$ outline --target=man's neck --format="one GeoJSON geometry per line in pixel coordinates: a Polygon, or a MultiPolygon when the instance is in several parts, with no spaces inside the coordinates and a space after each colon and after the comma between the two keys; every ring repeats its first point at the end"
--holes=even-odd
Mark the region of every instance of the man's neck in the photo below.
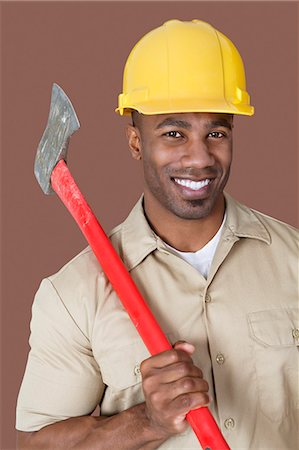
{"type": "Polygon", "coordinates": [[[206,218],[187,220],[176,216],[159,204],[153,205],[150,201],[148,203],[145,195],[144,202],[144,206],[145,214],[152,228],[161,239],[172,247],[180,251],[187,252],[193,252],[197,251],[206,245],[215,235],[221,226],[225,212],[225,201],[223,195],[219,199],[212,212],[206,218]]]}

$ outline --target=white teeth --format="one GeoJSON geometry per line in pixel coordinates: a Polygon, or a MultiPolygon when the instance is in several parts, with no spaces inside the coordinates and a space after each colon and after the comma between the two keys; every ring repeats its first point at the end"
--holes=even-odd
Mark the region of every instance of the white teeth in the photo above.
{"type": "Polygon", "coordinates": [[[197,182],[186,179],[184,179],[174,178],[175,182],[181,185],[189,188],[193,190],[198,190],[206,186],[210,183],[210,179],[206,179],[202,181],[197,182]]]}

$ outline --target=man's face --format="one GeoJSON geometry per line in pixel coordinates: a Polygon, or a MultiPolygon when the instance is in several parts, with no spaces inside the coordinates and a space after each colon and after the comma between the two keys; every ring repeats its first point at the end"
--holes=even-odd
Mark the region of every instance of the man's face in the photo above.
{"type": "Polygon", "coordinates": [[[131,151],[135,159],[141,159],[143,163],[145,186],[144,194],[146,202],[163,208],[174,215],[183,219],[199,219],[207,217],[213,210],[219,206],[223,198],[222,193],[229,176],[232,157],[232,115],[216,113],[182,113],[178,114],[165,114],[150,116],[139,116],[135,128],[129,127],[128,134],[131,151]]]}

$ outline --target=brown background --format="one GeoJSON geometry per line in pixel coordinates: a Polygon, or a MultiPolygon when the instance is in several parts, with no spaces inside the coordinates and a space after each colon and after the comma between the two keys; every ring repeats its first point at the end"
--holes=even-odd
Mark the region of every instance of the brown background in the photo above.
{"type": "Polygon", "coordinates": [[[79,185],[107,231],[124,218],[142,191],[142,178],[138,164],[130,159],[123,131],[127,119],[119,118],[114,112],[117,96],[120,91],[123,65],[131,47],[145,32],[171,18],[187,19],[198,18],[210,22],[230,37],[240,50],[247,68],[248,87],[256,112],[255,116],[237,118],[235,130],[235,160],[229,190],[238,200],[294,225],[298,224],[298,201],[297,129],[298,121],[297,72],[298,50],[297,46],[298,2],[174,2],[170,1],[162,2],[24,2],[1,2],[2,22],[2,64],[1,68],[2,120],[1,148],[2,188],[2,272],[2,363],[1,404],[2,438],[1,449],[13,449],[15,445],[14,421],[16,396],[22,376],[27,354],[31,302],[41,278],[56,271],[85,245],[85,241],[57,197],[44,197],[33,175],[33,162],[37,146],[47,120],[52,82],[57,82],[66,90],[76,108],[81,124],[81,130],[72,138],[69,156],[69,166],[79,185]]]}

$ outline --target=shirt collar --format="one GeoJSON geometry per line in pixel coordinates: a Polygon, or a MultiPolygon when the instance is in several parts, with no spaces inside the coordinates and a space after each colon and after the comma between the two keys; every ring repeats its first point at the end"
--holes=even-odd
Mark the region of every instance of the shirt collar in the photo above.
{"type": "MultiPolygon", "coordinates": [[[[154,232],[150,226],[144,214],[143,205],[143,194],[121,226],[121,245],[123,253],[124,262],[128,270],[131,270],[139,264],[151,253],[157,249],[165,247],[162,240],[154,232]]],[[[269,244],[271,241],[269,233],[264,225],[259,219],[254,211],[239,203],[225,192],[226,210],[227,216],[222,236],[225,240],[238,240],[238,238],[248,238],[257,239],[269,244]]]]}
{"type": "Polygon", "coordinates": [[[255,211],[241,204],[231,197],[229,194],[225,193],[225,197],[227,218],[225,225],[225,229],[223,233],[223,237],[228,238],[231,236],[241,238],[250,238],[260,240],[267,244],[271,244],[271,237],[265,225],[261,221],[255,211]]]}
{"type": "Polygon", "coordinates": [[[149,254],[158,248],[158,240],[159,238],[154,232],[150,226],[145,216],[143,206],[143,195],[142,195],[122,225],[121,230],[121,246],[123,250],[123,260],[128,270],[131,270],[139,264],[149,254]]]}

